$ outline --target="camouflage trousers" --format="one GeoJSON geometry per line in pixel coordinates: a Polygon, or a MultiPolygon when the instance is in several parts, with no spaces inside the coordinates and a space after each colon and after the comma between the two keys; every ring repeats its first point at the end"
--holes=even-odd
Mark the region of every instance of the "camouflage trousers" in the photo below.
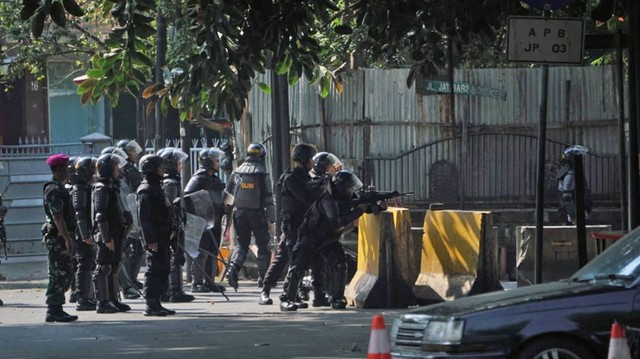
{"type": "Polygon", "coordinates": [[[46,294],[46,305],[61,305],[65,303],[65,292],[69,289],[73,275],[72,258],[67,255],[65,242],[62,237],[52,237],[44,238],[44,243],[48,251],[48,277],[49,281],[46,294]]]}

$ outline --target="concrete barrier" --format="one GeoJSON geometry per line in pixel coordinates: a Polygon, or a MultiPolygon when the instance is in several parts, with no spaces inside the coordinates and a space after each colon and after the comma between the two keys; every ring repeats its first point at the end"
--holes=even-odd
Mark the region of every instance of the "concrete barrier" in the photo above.
{"type": "Polygon", "coordinates": [[[358,246],[357,271],[346,289],[345,295],[349,304],[361,308],[395,308],[406,307],[417,303],[410,286],[405,280],[404,276],[411,277],[411,264],[403,265],[401,271],[400,264],[404,259],[399,252],[400,247],[405,254],[411,246],[412,239],[409,210],[405,208],[391,208],[376,215],[372,214],[365,214],[358,221],[358,246]]]}
{"type": "MultiPolygon", "coordinates": [[[[568,278],[579,269],[576,226],[544,226],[543,232],[542,283],[568,278]]],[[[535,226],[518,226],[516,230],[516,237],[517,259],[516,266],[518,287],[534,284],[535,243],[535,226]]],[[[588,261],[596,256],[596,242],[592,237],[592,233],[612,230],[610,225],[586,225],[587,255],[588,261]]]]}
{"type": "Polygon", "coordinates": [[[503,289],[498,278],[498,254],[497,242],[493,233],[493,229],[491,212],[477,211],[457,211],[444,210],[440,211],[427,211],[424,222],[424,230],[421,263],[421,271],[413,289],[416,296],[421,302],[434,302],[446,300],[451,300],[465,296],[503,289]]]}

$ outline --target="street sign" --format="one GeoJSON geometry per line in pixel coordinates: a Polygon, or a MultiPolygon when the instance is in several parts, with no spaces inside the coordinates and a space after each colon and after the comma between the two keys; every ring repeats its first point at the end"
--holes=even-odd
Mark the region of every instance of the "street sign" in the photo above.
{"type": "MultiPolygon", "coordinates": [[[[489,97],[504,100],[506,100],[507,94],[505,90],[472,85],[464,82],[454,82],[454,93],[458,94],[489,97]]],[[[424,83],[424,90],[428,92],[439,93],[450,93],[449,81],[442,81],[426,80],[424,83]]]]}
{"type": "Polygon", "coordinates": [[[563,8],[574,0],[520,0],[537,9],[544,10],[553,10],[563,8]]]}
{"type": "Polygon", "coordinates": [[[507,60],[513,62],[541,63],[552,64],[581,64],[583,59],[584,39],[584,20],[575,18],[550,18],[513,16],[508,19],[508,43],[507,60]]]}

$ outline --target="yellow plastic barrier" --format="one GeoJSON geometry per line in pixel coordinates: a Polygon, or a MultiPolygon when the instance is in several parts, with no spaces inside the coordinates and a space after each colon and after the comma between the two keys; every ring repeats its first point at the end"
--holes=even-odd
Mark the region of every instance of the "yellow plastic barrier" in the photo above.
{"type": "Polygon", "coordinates": [[[420,301],[435,301],[450,300],[468,295],[502,289],[498,279],[497,243],[493,235],[491,213],[482,211],[427,211],[425,218],[421,264],[421,270],[414,287],[414,292],[420,301]]]}
{"type": "Polygon", "coordinates": [[[388,308],[405,307],[417,303],[410,287],[405,281],[398,264],[402,260],[398,255],[398,244],[411,241],[411,232],[409,210],[405,208],[391,208],[376,215],[372,214],[365,214],[358,221],[358,248],[357,271],[346,290],[345,295],[349,304],[362,308],[388,308]]]}

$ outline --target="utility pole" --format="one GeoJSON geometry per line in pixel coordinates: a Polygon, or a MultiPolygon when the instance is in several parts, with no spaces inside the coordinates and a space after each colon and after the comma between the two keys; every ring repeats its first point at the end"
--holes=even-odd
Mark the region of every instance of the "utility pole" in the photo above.
{"type": "MultiPolygon", "coordinates": [[[[288,169],[289,165],[289,148],[290,144],[289,111],[288,82],[286,76],[280,75],[276,75],[274,70],[272,74],[272,95],[271,93],[272,104],[272,178],[276,181],[282,173],[288,169]]],[[[279,215],[281,206],[281,200],[279,192],[274,190],[277,217],[276,224],[276,230],[278,237],[280,233],[280,225],[281,219],[279,215]]]]}
{"type": "Polygon", "coordinates": [[[639,113],[638,108],[638,99],[639,95],[638,86],[638,77],[640,74],[640,47],[638,43],[640,40],[640,33],[638,29],[640,22],[640,4],[636,1],[629,1],[629,29],[630,33],[629,50],[629,156],[628,165],[629,169],[628,173],[629,177],[629,222],[629,232],[640,225],[640,186],[638,153],[639,155],[638,138],[639,134],[638,117],[639,113]]]}
{"type": "MultiPolygon", "coordinates": [[[[157,51],[155,69],[155,82],[158,83],[163,81],[163,67],[166,61],[167,43],[167,24],[166,19],[158,8],[156,16],[157,28],[157,36],[156,41],[157,51]]],[[[155,126],[154,128],[155,150],[157,150],[164,147],[164,120],[161,109],[160,102],[157,102],[155,108],[155,126]]]]}

